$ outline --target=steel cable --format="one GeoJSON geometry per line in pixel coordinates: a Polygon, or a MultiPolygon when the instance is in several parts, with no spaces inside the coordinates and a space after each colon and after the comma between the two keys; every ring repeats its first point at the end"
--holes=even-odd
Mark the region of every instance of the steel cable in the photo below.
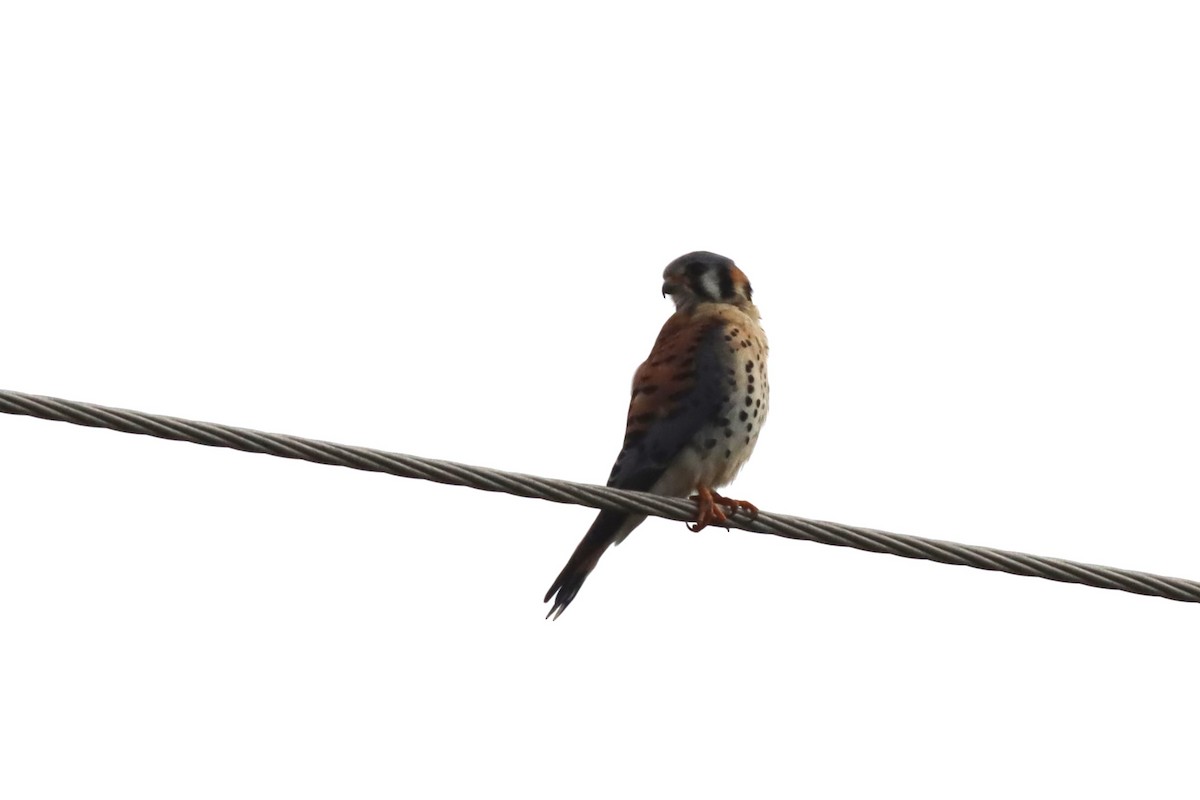
{"type": "MultiPolygon", "coordinates": [[[[696,506],[690,501],[535,476],[299,437],[145,413],[0,389],[0,412],[270,455],[516,495],[562,503],[630,511],[682,521],[693,520],[696,506]]],[[[731,528],[875,552],[1117,590],[1187,602],[1200,602],[1200,582],[1072,561],[763,512],[753,522],[739,515],[728,520],[731,528]]]]}

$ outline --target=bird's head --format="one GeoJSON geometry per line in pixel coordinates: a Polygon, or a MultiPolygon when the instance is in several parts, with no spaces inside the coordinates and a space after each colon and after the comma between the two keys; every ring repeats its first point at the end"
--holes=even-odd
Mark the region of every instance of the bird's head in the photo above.
{"type": "Polygon", "coordinates": [[[695,251],[675,259],[666,268],[663,274],[663,296],[670,295],[675,303],[677,310],[690,309],[701,303],[725,303],[752,309],[752,289],[747,277],[729,258],[705,251],[695,251]]]}

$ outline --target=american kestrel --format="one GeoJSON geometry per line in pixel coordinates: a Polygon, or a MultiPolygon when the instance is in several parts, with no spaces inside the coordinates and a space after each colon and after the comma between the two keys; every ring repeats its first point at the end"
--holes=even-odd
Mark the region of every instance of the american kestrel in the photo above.
{"type": "MultiPolygon", "coordinates": [[[[768,411],[767,342],[746,276],[729,258],[699,250],[680,257],[665,267],[662,292],[671,296],[677,309],[664,325],[646,361],[635,371],[624,442],[606,485],[675,497],[693,496],[697,503],[695,530],[726,521],[727,514],[742,509],[753,515],[758,511],[752,504],[721,497],[714,490],[732,481],[753,450],[768,411]]],[[[646,519],[644,515],[602,510],[547,593],[545,601],[555,600],[547,618],[557,618],[571,602],[607,548],[622,541],[646,519]]]]}

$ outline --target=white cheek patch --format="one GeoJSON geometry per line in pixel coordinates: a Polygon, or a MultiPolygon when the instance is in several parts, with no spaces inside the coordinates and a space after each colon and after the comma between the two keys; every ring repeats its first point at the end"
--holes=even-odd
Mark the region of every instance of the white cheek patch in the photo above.
{"type": "Polygon", "coordinates": [[[703,295],[709,299],[713,300],[717,300],[721,299],[721,293],[718,278],[715,272],[711,269],[704,272],[700,279],[700,286],[703,291],[703,295]]]}

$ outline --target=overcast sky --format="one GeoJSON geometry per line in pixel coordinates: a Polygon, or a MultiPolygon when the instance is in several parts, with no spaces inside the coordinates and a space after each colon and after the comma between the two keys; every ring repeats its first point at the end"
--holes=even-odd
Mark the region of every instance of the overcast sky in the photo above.
{"type": "MultiPolygon", "coordinates": [[[[706,248],[734,258],[751,279],[771,345],[772,411],[754,457],[729,492],[771,511],[1200,579],[1198,380],[1200,237],[1200,26],[1191,3],[355,3],[240,3],[13,3],[0,12],[0,387],[590,482],[604,482],[622,437],[630,378],[672,308],[660,295],[661,269],[682,252],[706,248]]],[[[594,516],[586,509],[3,415],[0,419],[0,792],[4,797],[1145,797],[1195,786],[1199,606],[741,533],[651,520],[606,557],[561,620],[545,622],[542,596],[594,516]]]]}

